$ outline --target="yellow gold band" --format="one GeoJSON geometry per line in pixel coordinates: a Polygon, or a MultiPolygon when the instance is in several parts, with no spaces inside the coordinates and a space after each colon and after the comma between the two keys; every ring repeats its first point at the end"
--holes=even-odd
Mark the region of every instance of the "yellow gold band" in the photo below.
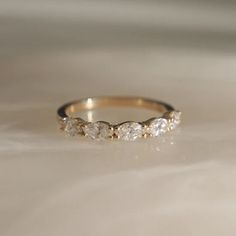
{"type": "Polygon", "coordinates": [[[93,139],[101,140],[118,138],[124,140],[135,140],[142,137],[150,137],[148,136],[156,137],[161,135],[168,131],[172,130],[179,125],[180,121],[181,112],[177,111],[169,104],[159,101],[146,98],[136,97],[93,97],[91,98],[86,98],[67,103],[59,108],[57,113],[62,130],[66,132],[67,135],[72,136],[78,135],[87,136],[93,139]],[[77,113],[84,110],[88,111],[92,109],[104,107],[128,107],[139,107],[154,110],[163,114],[161,117],[155,117],[141,122],[127,121],[117,124],[111,124],[104,121],[90,122],[86,121],[79,117],[75,117],[77,113]]]}

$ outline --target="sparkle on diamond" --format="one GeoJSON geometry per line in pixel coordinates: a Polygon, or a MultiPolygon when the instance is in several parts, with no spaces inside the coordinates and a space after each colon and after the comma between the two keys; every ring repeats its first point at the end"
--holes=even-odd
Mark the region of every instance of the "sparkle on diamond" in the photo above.
{"type": "Polygon", "coordinates": [[[120,125],[119,125],[115,132],[118,138],[119,139],[127,141],[133,141],[137,139],[142,137],[143,132],[143,128],[142,125],[136,122],[127,122],[120,125]]]}
{"type": "Polygon", "coordinates": [[[77,125],[79,124],[78,120],[77,120],[73,118],[68,117],[68,119],[67,117],[64,121],[64,125],[63,123],[62,130],[63,128],[67,136],[74,136],[78,135],[81,131],[79,126],[77,125]]]}
{"type": "Polygon", "coordinates": [[[168,129],[171,130],[175,129],[180,123],[181,121],[181,112],[177,111],[172,111],[169,115],[170,119],[169,117],[168,124],[168,129]]]}
{"type": "Polygon", "coordinates": [[[105,122],[101,122],[100,121],[93,123],[89,123],[84,126],[83,130],[86,136],[91,137],[89,138],[100,140],[104,140],[110,138],[112,135],[112,130],[109,124],[105,122]]]}
{"type": "Polygon", "coordinates": [[[161,135],[165,133],[166,131],[167,133],[168,125],[168,121],[166,119],[162,118],[157,118],[153,120],[152,120],[149,125],[148,128],[148,132],[151,136],[156,137],[161,135]]]}

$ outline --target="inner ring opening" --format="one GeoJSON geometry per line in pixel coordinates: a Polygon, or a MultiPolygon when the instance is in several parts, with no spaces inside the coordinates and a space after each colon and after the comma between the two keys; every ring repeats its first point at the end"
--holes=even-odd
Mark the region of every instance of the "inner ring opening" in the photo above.
{"type": "Polygon", "coordinates": [[[165,103],[160,101],[145,98],[135,97],[95,97],[91,98],[87,98],[76,101],[71,102],[63,106],[58,110],[58,114],[63,117],[72,116],[77,113],[81,111],[87,111],[92,110],[97,108],[112,107],[124,107],[143,108],[157,111],[161,113],[165,113],[165,112],[174,110],[174,108],[168,104],[165,103]]]}

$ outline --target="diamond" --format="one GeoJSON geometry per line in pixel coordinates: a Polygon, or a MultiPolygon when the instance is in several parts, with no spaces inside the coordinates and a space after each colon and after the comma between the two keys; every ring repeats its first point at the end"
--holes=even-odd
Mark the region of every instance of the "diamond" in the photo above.
{"type": "Polygon", "coordinates": [[[143,128],[142,125],[136,122],[127,122],[118,126],[115,132],[118,138],[127,141],[133,141],[137,139],[142,137],[143,132],[143,128]]]}
{"type": "Polygon", "coordinates": [[[153,119],[150,123],[147,129],[148,134],[149,134],[154,137],[160,136],[161,135],[165,133],[166,131],[167,133],[168,127],[168,121],[166,119],[162,118],[155,118],[157,119],[153,119]]]}
{"type": "Polygon", "coordinates": [[[173,111],[169,113],[168,125],[168,129],[171,130],[175,129],[180,123],[181,121],[181,112],[177,111],[173,111]]]}
{"type": "Polygon", "coordinates": [[[81,128],[79,126],[79,121],[76,119],[68,117],[64,119],[62,125],[61,124],[61,129],[64,130],[67,136],[75,136],[79,134],[81,132],[81,128]]]}
{"type": "Polygon", "coordinates": [[[104,122],[100,121],[92,123],[90,123],[86,124],[83,128],[83,130],[86,136],[90,137],[90,138],[99,140],[103,140],[107,139],[111,137],[113,133],[113,131],[110,126],[109,123],[104,122]]]}

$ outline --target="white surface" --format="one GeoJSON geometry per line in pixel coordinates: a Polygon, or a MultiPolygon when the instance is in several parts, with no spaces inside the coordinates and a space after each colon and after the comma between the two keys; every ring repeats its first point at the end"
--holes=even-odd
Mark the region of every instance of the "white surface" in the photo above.
{"type": "Polygon", "coordinates": [[[236,175],[235,156],[236,133],[235,118],[236,90],[235,16],[233,7],[208,9],[209,13],[196,14],[206,5],[187,5],[183,8],[179,8],[174,5],[161,3],[162,9],[169,9],[166,13],[175,12],[176,16],[184,14],[189,16],[188,27],[180,20],[175,25],[165,21],[167,14],[156,18],[154,10],[159,8],[155,3],[129,3],[130,8],[126,9],[127,3],[121,1],[114,3],[103,2],[102,15],[98,3],[82,4],[87,13],[76,15],[79,2],[69,2],[66,9],[53,1],[42,3],[52,8],[37,8],[41,3],[23,1],[17,7],[13,4],[2,2],[0,10],[2,14],[0,33],[1,48],[0,67],[1,74],[0,113],[0,236],[24,236],[105,235],[166,236],[174,235],[189,236],[234,236],[236,231],[236,175]],[[170,103],[182,111],[184,120],[180,130],[159,140],[155,139],[131,143],[121,142],[99,143],[84,139],[67,139],[57,131],[55,110],[63,103],[72,99],[90,96],[109,95],[138,95],[156,98],[170,103]],[[122,12],[132,11],[133,16],[143,22],[142,26],[131,20],[130,14],[111,14],[110,10],[118,8],[122,12]],[[145,16],[138,18],[142,11],[139,4],[145,5],[145,16]],[[91,21],[90,17],[91,9],[98,12],[91,21]],[[204,14],[208,16],[205,21],[213,31],[208,30],[204,22],[204,14]],[[195,14],[192,18],[187,9],[194,9],[195,14]],[[96,21],[96,17],[104,16],[104,21],[96,21]],[[54,6],[61,11],[51,10],[54,6]],[[72,16],[66,11],[75,12],[72,16]]]}

